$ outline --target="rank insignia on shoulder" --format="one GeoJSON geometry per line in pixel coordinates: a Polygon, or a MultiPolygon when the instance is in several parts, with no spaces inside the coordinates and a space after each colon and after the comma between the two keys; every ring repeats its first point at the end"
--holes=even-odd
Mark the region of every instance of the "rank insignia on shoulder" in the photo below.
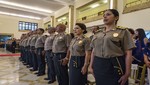
{"type": "Polygon", "coordinates": [[[127,27],[118,26],[115,28],[122,29],[127,29],[127,27]]]}

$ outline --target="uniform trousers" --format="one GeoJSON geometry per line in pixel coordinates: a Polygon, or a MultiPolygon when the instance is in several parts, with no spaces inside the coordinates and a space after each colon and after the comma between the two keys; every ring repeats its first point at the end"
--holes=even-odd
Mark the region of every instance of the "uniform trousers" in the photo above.
{"type": "Polygon", "coordinates": [[[42,53],[42,52],[44,49],[42,46],[41,48],[37,48],[37,54],[38,68],[38,74],[45,74],[45,57],[42,53]]]}
{"type": "Polygon", "coordinates": [[[31,46],[31,53],[33,65],[33,70],[38,70],[38,69],[37,56],[35,52],[35,47],[33,46],[31,46]]]}
{"type": "Polygon", "coordinates": [[[29,66],[32,67],[33,67],[32,57],[30,49],[30,46],[27,47],[28,51],[28,58],[29,66]]]}
{"type": "MultiPolygon", "coordinates": [[[[94,57],[93,66],[94,76],[96,81],[96,85],[120,85],[120,83],[118,83],[118,81],[121,77],[122,76],[124,75],[125,69],[125,60],[124,56],[111,58],[102,58],[94,56],[96,57],[94,57]],[[119,64],[118,62],[119,60],[119,64]]],[[[128,85],[128,83],[127,81],[125,85],[128,85]]]]}
{"type": "Polygon", "coordinates": [[[87,73],[83,75],[81,72],[83,65],[84,67],[85,56],[71,56],[70,62],[69,65],[69,85],[86,85],[87,83],[87,73]]]}
{"type": "Polygon", "coordinates": [[[55,75],[56,77],[55,72],[55,71],[53,59],[53,54],[51,50],[46,50],[45,57],[46,57],[47,67],[48,67],[47,70],[48,79],[52,80],[50,81],[56,80],[55,75]]]}
{"type": "Polygon", "coordinates": [[[55,70],[57,78],[59,85],[69,85],[69,81],[68,72],[68,66],[67,65],[63,66],[62,63],[61,59],[65,58],[66,57],[66,53],[54,53],[54,59],[53,57],[54,62],[55,70]]]}

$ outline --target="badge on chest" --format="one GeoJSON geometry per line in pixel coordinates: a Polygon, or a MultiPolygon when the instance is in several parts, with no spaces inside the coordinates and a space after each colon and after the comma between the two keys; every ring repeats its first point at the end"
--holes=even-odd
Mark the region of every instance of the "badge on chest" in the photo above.
{"type": "Polygon", "coordinates": [[[118,37],[119,34],[118,33],[114,33],[113,36],[114,37],[118,37]]]}
{"type": "Polygon", "coordinates": [[[80,45],[84,42],[81,40],[77,43],[80,45]]]}

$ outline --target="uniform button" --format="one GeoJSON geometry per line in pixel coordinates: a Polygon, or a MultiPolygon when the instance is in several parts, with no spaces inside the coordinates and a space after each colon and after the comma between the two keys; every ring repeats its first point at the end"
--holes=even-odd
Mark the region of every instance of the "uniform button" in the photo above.
{"type": "Polygon", "coordinates": [[[120,72],[120,70],[117,71],[120,72]]]}
{"type": "Polygon", "coordinates": [[[121,73],[118,74],[121,75],[121,73]]]}

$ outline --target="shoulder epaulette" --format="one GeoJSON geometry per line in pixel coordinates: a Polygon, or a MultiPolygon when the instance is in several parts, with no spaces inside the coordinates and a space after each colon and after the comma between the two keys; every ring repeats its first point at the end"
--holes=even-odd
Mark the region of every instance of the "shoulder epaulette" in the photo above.
{"type": "Polygon", "coordinates": [[[127,29],[127,27],[118,26],[115,28],[120,29],[127,29]]]}
{"type": "Polygon", "coordinates": [[[100,29],[95,32],[96,33],[104,31],[102,30],[104,29],[100,29]]]}

